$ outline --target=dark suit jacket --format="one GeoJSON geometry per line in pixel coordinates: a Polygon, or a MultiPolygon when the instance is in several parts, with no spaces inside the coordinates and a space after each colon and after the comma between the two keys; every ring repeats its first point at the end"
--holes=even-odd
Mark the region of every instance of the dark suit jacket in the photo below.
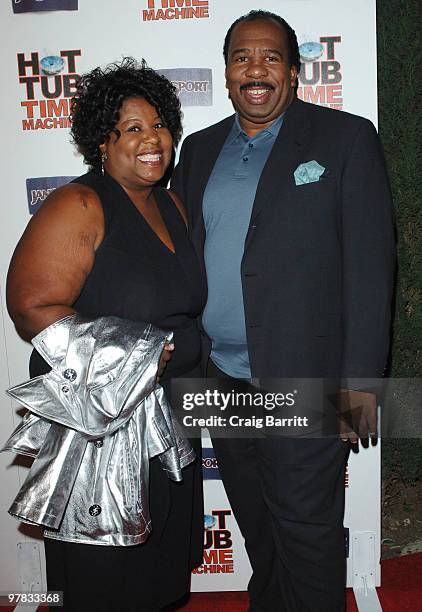
{"type": "MultiPolygon", "coordinates": [[[[241,270],[248,348],[253,377],[375,377],[383,374],[388,351],[394,264],[394,241],[391,196],[378,137],[371,122],[358,116],[305,103],[296,98],[287,111],[282,127],[260,178],[246,238],[241,270]],[[294,172],[298,165],[314,159],[327,170],[320,181],[299,186],[295,185],[294,172]]],[[[187,208],[192,240],[203,265],[204,226],[202,212],[202,199],[209,176],[235,119],[231,116],[216,124],[189,136],[184,142],[172,182],[172,189],[181,196],[187,208]]]]}

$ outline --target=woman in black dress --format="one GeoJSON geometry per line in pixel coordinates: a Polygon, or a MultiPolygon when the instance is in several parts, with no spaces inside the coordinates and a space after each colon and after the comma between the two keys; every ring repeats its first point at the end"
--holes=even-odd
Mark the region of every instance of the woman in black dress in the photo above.
{"type": "MultiPolygon", "coordinates": [[[[81,78],[73,107],[72,132],[74,141],[91,171],[52,193],[29,224],[14,253],[8,277],[8,306],[11,317],[22,336],[29,339],[54,322],[75,312],[90,316],[116,316],[135,321],[150,322],[162,329],[174,332],[173,343],[163,351],[159,369],[160,381],[167,395],[171,376],[199,376],[200,342],[195,319],[204,305],[205,290],[195,253],[187,237],[186,218],[182,203],[165,189],[155,186],[163,177],[171,161],[173,149],[182,134],[180,105],[173,87],[166,79],[147,67],[127,58],[119,65],[115,63],[103,71],[98,68],[81,78]]],[[[67,538],[50,531],[45,534],[48,589],[64,591],[64,611],[135,611],[156,612],[185,595],[189,589],[190,570],[202,559],[202,497],[200,460],[183,470],[183,483],[173,483],[161,469],[159,459],[150,461],[150,507],[153,532],[145,543],[134,546],[97,546],[83,542],[83,537],[67,538]]],[[[48,372],[47,365],[35,351],[31,359],[31,376],[48,372]]],[[[198,441],[192,442],[200,458],[198,441]]]]}

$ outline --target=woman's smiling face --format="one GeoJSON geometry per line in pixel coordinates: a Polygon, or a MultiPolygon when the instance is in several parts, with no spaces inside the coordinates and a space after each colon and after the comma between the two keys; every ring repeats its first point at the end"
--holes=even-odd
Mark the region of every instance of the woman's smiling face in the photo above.
{"type": "Polygon", "coordinates": [[[119,120],[105,143],[100,146],[101,152],[106,154],[107,158],[104,164],[106,171],[120,184],[129,191],[142,189],[144,187],[151,187],[162,178],[171,161],[173,142],[170,132],[164,125],[155,108],[148,103],[143,97],[133,97],[125,100],[122,105],[119,112],[119,120]]]}

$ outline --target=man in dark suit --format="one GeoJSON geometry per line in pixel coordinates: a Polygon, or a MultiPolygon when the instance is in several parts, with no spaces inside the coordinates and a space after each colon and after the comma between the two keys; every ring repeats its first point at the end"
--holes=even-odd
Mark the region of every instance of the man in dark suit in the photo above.
{"type": "MultiPolygon", "coordinates": [[[[187,205],[191,235],[207,276],[209,296],[202,320],[205,341],[209,347],[208,376],[235,379],[262,377],[300,377],[342,380],[345,388],[354,389],[351,379],[383,376],[388,349],[394,261],[394,242],[390,193],[377,134],[368,119],[304,103],[295,97],[300,61],[296,34],[280,16],[255,10],[233,23],[225,39],[226,83],[236,114],[185,139],[171,186],[187,205]]],[[[344,609],[345,584],[344,499],[344,469],[349,443],[376,432],[374,395],[345,389],[342,405],[359,405],[360,424],[342,425],[341,440],[336,436],[307,439],[213,439],[223,482],[243,536],[254,573],[249,584],[250,612],[338,612],[344,609]]]]}

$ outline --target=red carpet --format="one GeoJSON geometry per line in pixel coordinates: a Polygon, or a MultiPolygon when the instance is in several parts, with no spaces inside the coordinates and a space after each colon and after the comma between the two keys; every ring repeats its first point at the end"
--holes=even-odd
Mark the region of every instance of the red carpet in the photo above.
{"type": "MultiPolygon", "coordinates": [[[[383,612],[422,612],[422,553],[410,555],[382,561],[382,587],[377,589],[383,612]]],[[[248,603],[247,593],[242,592],[227,592],[223,593],[192,593],[189,603],[180,610],[183,612],[246,612],[248,603]]],[[[347,612],[358,612],[352,589],[347,589],[347,612]]]]}
{"type": "MultiPolygon", "coordinates": [[[[422,553],[410,555],[382,561],[382,582],[383,586],[377,589],[383,612],[422,612],[422,553]]],[[[248,603],[247,593],[243,592],[225,592],[223,593],[195,593],[191,596],[190,601],[187,605],[180,609],[183,612],[246,612],[248,603]]],[[[347,612],[358,612],[352,590],[348,588],[347,597],[347,612]]],[[[47,608],[41,606],[38,612],[48,612],[47,608]]],[[[4,612],[12,612],[13,608],[3,607],[4,612]]]]}

